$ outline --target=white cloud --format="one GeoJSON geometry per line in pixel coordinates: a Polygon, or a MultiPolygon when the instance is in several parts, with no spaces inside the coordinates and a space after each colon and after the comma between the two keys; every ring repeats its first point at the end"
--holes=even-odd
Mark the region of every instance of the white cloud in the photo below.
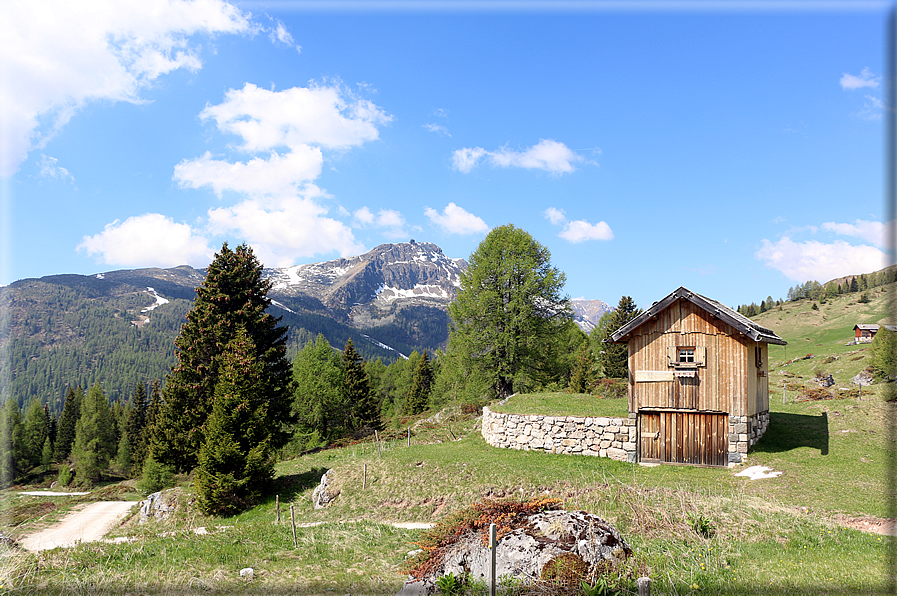
{"type": "Polygon", "coordinates": [[[822,229],[842,235],[859,238],[876,245],[880,247],[884,247],[886,243],[885,235],[886,231],[885,224],[875,221],[857,220],[852,224],[846,223],[826,222],[821,225],[822,229]]]}
{"type": "Polygon", "coordinates": [[[480,160],[487,153],[484,148],[477,147],[475,148],[463,148],[453,152],[453,168],[463,173],[468,173],[477,165],[480,160]]]}
{"type": "Polygon", "coordinates": [[[464,148],[457,150],[453,153],[453,165],[455,169],[464,173],[469,173],[479,162],[483,157],[487,156],[492,165],[502,167],[516,167],[528,169],[539,169],[555,174],[571,173],[575,170],[574,163],[584,161],[584,158],[574,152],[562,143],[549,139],[542,139],[538,144],[521,151],[514,151],[504,147],[494,152],[487,151],[479,147],[473,148],[464,148]]]}
{"type": "Polygon", "coordinates": [[[266,204],[250,199],[231,207],[223,207],[209,210],[209,232],[222,235],[236,232],[250,244],[261,261],[268,267],[283,267],[295,264],[297,258],[314,256],[336,251],[342,256],[348,256],[364,252],[364,247],[356,242],[350,228],[338,220],[326,216],[326,209],[308,198],[286,197],[266,204]]]}
{"type": "Polygon", "coordinates": [[[200,188],[208,185],[220,198],[225,191],[232,191],[258,197],[269,195],[287,195],[296,192],[302,184],[312,181],[320,175],[323,162],[323,156],[319,148],[307,146],[298,146],[291,152],[284,155],[272,153],[266,158],[254,158],[244,163],[213,159],[209,152],[198,158],[190,160],[184,160],[175,166],[173,177],[182,188],[200,188]]]}
{"type": "Polygon", "coordinates": [[[858,77],[844,72],[839,82],[843,90],[853,90],[866,87],[875,88],[879,87],[881,77],[874,75],[868,67],[865,67],[858,77]]]}
{"type": "Polygon", "coordinates": [[[301,46],[295,44],[294,39],[291,34],[286,28],[282,22],[275,20],[275,27],[269,31],[269,37],[273,43],[279,43],[283,45],[292,46],[301,54],[301,46]]]}
{"type": "Polygon", "coordinates": [[[565,222],[566,220],[565,214],[563,210],[551,207],[546,209],[544,213],[545,217],[554,225],[559,225],[565,222]]]}
{"type": "Polygon", "coordinates": [[[58,165],[58,159],[41,154],[40,171],[40,176],[57,179],[74,183],[74,178],[70,172],[65,168],[58,165]]]}
{"type": "Polygon", "coordinates": [[[0,23],[1,59],[5,76],[0,77],[0,125],[6,145],[0,159],[0,177],[13,175],[32,149],[41,147],[63,127],[80,108],[92,101],[141,102],[140,92],[160,76],[178,69],[198,70],[202,65],[193,36],[226,33],[250,33],[254,31],[249,15],[221,0],[164,0],[160,2],[141,0],[95,0],[88,5],[67,0],[43,0],[39,2],[5,2],[0,23]]]}
{"type": "Polygon", "coordinates": [[[563,230],[558,236],[573,243],[578,243],[590,240],[612,240],[614,235],[609,225],[605,222],[601,221],[596,224],[590,224],[583,220],[567,222],[563,230]]]}
{"type": "Polygon", "coordinates": [[[857,114],[858,117],[867,120],[880,120],[885,106],[884,102],[879,98],[869,95],[864,95],[864,104],[857,114]]]}
{"type": "Polygon", "coordinates": [[[473,234],[485,232],[489,229],[486,223],[480,218],[468,212],[451,201],[444,209],[442,214],[429,207],[425,208],[425,214],[432,222],[450,233],[459,234],[473,234]]]}
{"type": "Polygon", "coordinates": [[[451,134],[449,133],[447,128],[441,125],[433,123],[428,123],[428,124],[421,125],[430,132],[441,134],[441,135],[451,137],[451,134]]]}
{"type": "Polygon", "coordinates": [[[77,248],[91,256],[97,256],[104,264],[132,267],[171,267],[186,264],[205,268],[211,261],[215,252],[208,246],[208,242],[204,237],[196,235],[189,225],[184,223],[177,223],[162,214],[148,213],[140,216],[131,217],[122,222],[116,220],[106,225],[103,231],[93,236],[85,236],[77,248]]]}
{"type": "Polygon", "coordinates": [[[376,215],[371,212],[369,208],[365,206],[355,211],[353,215],[358,226],[373,226],[381,229],[386,236],[397,238],[398,237],[404,237],[408,235],[405,229],[406,221],[400,212],[388,209],[380,209],[376,215]]]}
{"type": "Polygon", "coordinates": [[[788,237],[784,237],[774,243],[763,238],[761,248],[753,255],[758,259],[765,262],[766,266],[779,271],[791,280],[802,282],[814,280],[824,283],[832,279],[846,275],[878,270],[886,265],[886,254],[877,248],[863,245],[858,246],[839,240],[829,244],[816,241],[795,242],[788,237]]]}
{"type": "Polygon", "coordinates": [[[567,221],[564,211],[550,206],[544,213],[545,217],[554,225],[564,225],[564,229],[558,234],[559,237],[573,243],[578,243],[590,240],[612,240],[614,235],[609,225],[605,222],[601,221],[596,224],[591,224],[584,220],[567,221]]]}
{"type": "Polygon", "coordinates": [[[243,142],[238,149],[248,152],[267,151],[283,147],[295,148],[302,145],[314,145],[326,148],[344,149],[377,139],[380,135],[377,126],[391,121],[392,117],[368,100],[356,97],[338,82],[329,86],[314,84],[308,87],[296,87],[280,91],[266,90],[247,82],[242,89],[232,89],[226,92],[224,103],[207,107],[199,114],[202,120],[214,120],[219,130],[240,136],[243,142]]]}

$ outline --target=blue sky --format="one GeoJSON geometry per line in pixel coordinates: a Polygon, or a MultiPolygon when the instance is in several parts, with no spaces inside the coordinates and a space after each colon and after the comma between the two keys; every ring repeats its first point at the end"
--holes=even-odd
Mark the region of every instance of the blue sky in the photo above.
{"type": "Polygon", "coordinates": [[[6,5],[0,28],[4,74],[0,81],[3,282],[58,273],[93,273],[132,267],[206,266],[222,242],[251,244],[266,266],[284,266],[358,254],[386,242],[414,240],[437,243],[449,257],[467,257],[493,227],[512,222],[550,249],[553,263],[567,274],[567,294],[614,303],[625,293],[644,308],[681,285],[733,306],[784,295],[796,283],[876,270],[885,265],[883,194],[884,3],[792,3],[783,11],[774,3],[633,3],[623,10],[613,3],[544,4],[492,2],[485,10],[468,3],[350,3],[115,0],[77,3],[49,1],[6,5]]]}

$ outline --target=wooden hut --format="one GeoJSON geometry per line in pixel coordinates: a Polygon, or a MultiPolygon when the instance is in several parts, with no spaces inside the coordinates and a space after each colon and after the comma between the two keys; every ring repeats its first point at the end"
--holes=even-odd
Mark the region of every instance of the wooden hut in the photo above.
{"type": "Polygon", "coordinates": [[[742,461],[748,450],[765,432],[769,421],[768,344],[786,345],[784,340],[723,304],[680,287],[612,334],[611,342],[628,343],[629,391],[629,411],[637,415],[639,461],[721,466],[742,461]]]}

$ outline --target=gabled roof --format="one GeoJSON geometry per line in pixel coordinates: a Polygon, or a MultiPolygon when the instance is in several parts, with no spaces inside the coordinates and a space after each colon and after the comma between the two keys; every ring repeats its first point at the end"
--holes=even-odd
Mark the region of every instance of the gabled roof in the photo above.
{"type": "Polygon", "coordinates": [[[775,334],[772,330],[759,326],[748,318],[717,301],[702,296],[683,287],[679,288],[661,300],[655,303],[643,313],[630,321],[611,335],[612,342],[621,342],[636,329],[647,322],[674,302],[680,299],[687,300],[744,334],[754,341],[786,346],[787,342],[775,334]]]}
{"type": "Polygon", "coordinates": [[[854,329],[865,330],[871,330],[878,331],[880,327],[878,324],[859,324],[855,325],[854,329]]]}

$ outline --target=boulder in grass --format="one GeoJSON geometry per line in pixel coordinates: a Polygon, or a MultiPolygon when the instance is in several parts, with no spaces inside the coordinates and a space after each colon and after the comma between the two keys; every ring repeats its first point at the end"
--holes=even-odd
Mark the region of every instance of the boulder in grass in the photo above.
{"type": "MultiPolygon", "coordinates": [[[[616,529],[598,516],[582,511],[549,510],[527,515],[509,532],[500,537],[496,551],[496,577],[508,576],[529,585],[541,579],[553,579],[558,569],[574,568],[582,578],[609,568],[615,568],[632,554],[632,550],[616,529]]],[[[436,592],[436,579],[450,573],[459,576],[469,572],[471,579],[489,580],[490,548],[484,543],[482,530],[471,530],[461,536],[441,554],[441,561],[422,577],[409,579],[403,586],[399,596],[426,596],[436,592]]]]}
{"type": "Polygon", "coordinates": [[[339,494],[338,490],[334,491],[330,486],[331,482],[330,475],[333,470],[328,470],[321,478],[320,482],[313,492],[311,498],[315,509],[320,509],[329,505],[339,494]]]}

